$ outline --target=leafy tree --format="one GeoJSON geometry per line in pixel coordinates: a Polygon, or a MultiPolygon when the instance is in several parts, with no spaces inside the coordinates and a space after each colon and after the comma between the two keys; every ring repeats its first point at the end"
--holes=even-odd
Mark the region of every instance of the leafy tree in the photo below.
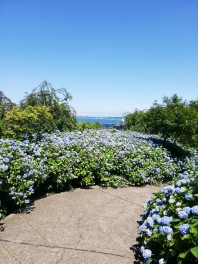
{"type": "Polygon", "coordinates": [[[0,93],[0,137],[2,134],[2,121],[5,115],[5,112],[10,110],[14,108],[15,106],[15,105],[11,100],[11,99],[6,96],[5,95],[1,90],[0,93]]]}
{"type": "Polygon", "coordinates": [[[48,106],[38,105],[36,106],[28,106],[24,109],[18,107],[9,111],[5,112],[5,117],[3,121],[3,135],[6,137],[16,139],[24,139],[26,138],[26,134],[35,134],[48,132],[52,132],[55,128],[55,126],[52,114],[50,113],[50,109],[48,106]]]}
{"type": "Polygon", "coordinates": [[[15,105],[11,100],[11,99],[6,96],[5,95],[1,90],[0,92],[0,119],[3,119],[5,111],[7,111],[13,109],[15,105]]]}
{"type": "Polygon", "coordinates": [[[128,129],[132,129],[132,130],[140,132],[145,133],[147,132],[147,128],[145,120],[145,112],[136,109],[134,112],[129,114],[125,116],[125,120],[126,128],[128,129]]]}
{"type": "Polygon", "coordinates": [[[198,111],[198,100],[191,100],[189,104],[189,107],[198,111]]]}
{"type": "Polygon", "coordinates": [[[69,104],[69,102],[72,98],[71,94],[69,94],[65,88],[57,89],[53,88],[51,84],[49,82],[45,81],[44,81],[36,88],[29,94],[27,94],[25,98],[20,102],[20,107],[25,108],[28,106],[36,106],[41,105],[48,106],[52,115],[55,124],[57,129],[61,131],[74,129],[76,125],[75,112],[75,111],[69,104]]]}
{"type": "Polygon", "coordinates": [[[170,138],[179,142],[187,146],[196,147],[198,146],[198,100],[192,101],[188,103],[180,98],[175,94],[171,97],[164,97],[161,104],[159,104],[155,101],[152,107],[145,112],[136,110],[135,112],[127,115],[125,119],[126,127],[133,130],[153,134],[158,134],[166,140],[166,139],[170,138]]]}
{"type": "Polygon", "coordinates": [[[183,119],[184,118],[183,113],[184,108],[185,109],[186,105],[187,104],[181,100],[183,99],[179,98],[176,94],[171,97],[172,98],[165,97],[162,99],[162,103],[161,105],[156,103],[147,111],[146,119],[149,129],[149,133],[159,134],[166,139],[171,137],[175,139],[178,139],[181,132],[183,119]]]}

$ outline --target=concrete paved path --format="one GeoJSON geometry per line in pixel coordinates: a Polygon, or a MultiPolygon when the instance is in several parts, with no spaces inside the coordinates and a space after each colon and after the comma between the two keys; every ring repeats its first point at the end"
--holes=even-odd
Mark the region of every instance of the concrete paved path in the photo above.
{"type": "Polygon", "coordinates": [[[75,189],[74,191],[57,194],[35,201],[29,213],[15,214],[11,214],[2,221],[4,230],[0,232],[0,264],[56,264],[116,264],[127,264],[136,263],[134,258],[133,251],[129,248],[135,244],[138,236],[138,225],[137,221],[141,219],[140,215],[143,211],[143,206],[148,198],[156,191],[161,189],[160,187],[148,186],[143,187],[130,187],[115,189],[110,188],[104,189],[97,187],[88,190],[82,189],[75,189]]]}

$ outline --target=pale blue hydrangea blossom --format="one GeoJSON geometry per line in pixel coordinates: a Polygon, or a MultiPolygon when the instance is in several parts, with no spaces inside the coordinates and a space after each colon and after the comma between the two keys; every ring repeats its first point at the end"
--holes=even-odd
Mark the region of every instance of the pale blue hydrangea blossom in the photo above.
{"type": "Polygon", "coordinates": [[[179,229],[179,232],[183,235],[190,233],[189,232],[189,226],[190,228],[189,224],[183,224],[181,225],[180,225],[178,229],[179,229]]]}

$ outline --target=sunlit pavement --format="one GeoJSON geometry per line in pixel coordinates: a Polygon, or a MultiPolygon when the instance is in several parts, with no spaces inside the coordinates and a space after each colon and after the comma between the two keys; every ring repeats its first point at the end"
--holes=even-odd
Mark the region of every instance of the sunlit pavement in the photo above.
{"type": "Polygon", "coordinates": [[[104,189],[96,186],[88,190],[82,189],[76,189],[73,191],[57,194],[35,201],[34,205],[26,212],[19,214],[11,214],[2,221],[0,236],[0,263],[5,264],[28,264],[33,263],[44,264],[57,264],[61,263],[74,264],[92,263],[93,264],[127,264],[136,263],[133,250],[131,248],[137,243],[138,231],[138,223],[141,219],[140,216],[144,209],[143,207],[147,199],[156,191],[162,188],[153,186],[137,187],[129,187],[116,189],[108,188],[104,189]]]}

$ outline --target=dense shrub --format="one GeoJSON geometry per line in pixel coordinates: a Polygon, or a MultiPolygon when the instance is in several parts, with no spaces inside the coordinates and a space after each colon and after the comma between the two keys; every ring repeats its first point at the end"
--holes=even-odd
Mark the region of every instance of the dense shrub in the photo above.
{"type": "Polygon", "coordinates": [[[35,134],[40,133],[51,132],[56,129],[55,128],[55,124],[49,107],[41,105],[37,105],[39,106],[28,106],[24,109],[18,107],[6,112],[5,115],[3,122],[2,127],[3,136],[7,138],[16,139],[25,139],[27,134],[35,134]]]}
{"type": "Polygon", "coordinates": [[[123,185],[157,184],[172,179],[177,173],[190,167],[188,157],[181,160],[171,155],[168,151],[152,141],[149,136],[138,133],[110,130],[89,130],[82,132],[78,131],[74,132],[46,134],[42,135],[41,141],[31,142],[27,140],[23,141],[6,140],[0,139],[0,192],[2,215],[7,214],[15,205],[20,207],[28,203],[33,193],[41,190],[45,192],[63,190],[71,185],[78,184],[84,187],[89,187],[90,185],[99,184],[103,186],[110,186],[117,187],[123,185]]]}
{"type": "Polygon", "coordinates": [[[192,101],[188,103],[184,101],[176,95],[174,95],[170,98],[164,97],[161,105],[155,102],[151,108],[145,111],[136,111],[127,115],[125,119],[126,128],[145,133],[155,134],[159,135],[166,140],[168,138],[179,142],[187,146],[194,147],[198,147],[198,101],[192,101]]]}
{"type": "Polygon", "coordinates": [[[177,179],[174,180],[173,184],[165,187],[148,200],[143,217],[143,224],[138,228],[142,232],[143,244],[140,250],[145,263],[158,263],[162,264],[183,263],[198,263],[198,174],[197,170],[198,160],[189,160],[189,166],[178,175],[177,179]]]}
{"type": "Polygon", "coordinates": [[[87,129],[100,129],[102,128],[102,124],[98,122],[93,122],[95,123],[89,122],[87,122],[81,121],[77,123],[77,130],[83,131],[87,129]]]}

